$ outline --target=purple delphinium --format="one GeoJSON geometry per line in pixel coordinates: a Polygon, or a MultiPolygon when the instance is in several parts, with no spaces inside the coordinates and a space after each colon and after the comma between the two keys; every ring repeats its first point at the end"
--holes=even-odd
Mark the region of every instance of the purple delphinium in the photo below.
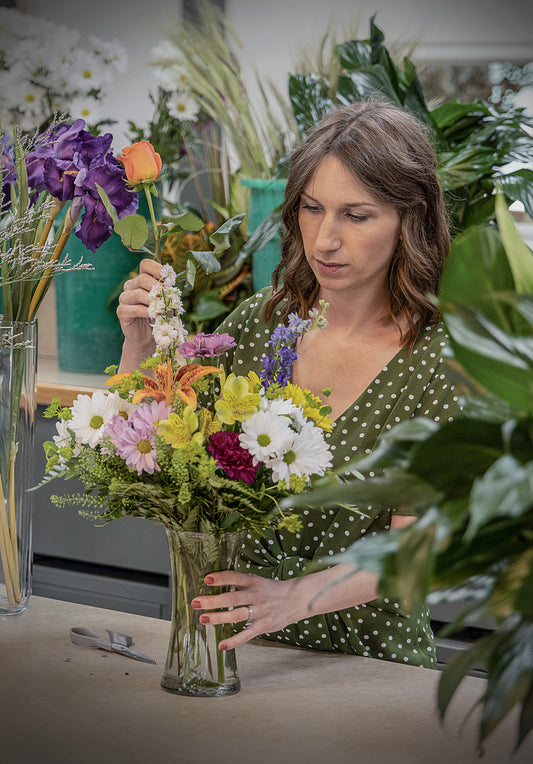
{"type": "Polygon", "coordinates": [[[210,334],[205,334],[201,331],[193,339],[182,344],[178,351],[184,358],[197,358],[216,357],[221,355],[230,349],[236,346],[236,344],[233,337],[226,333],[220,334],[216,333],[210,334]]]}
{"type": "Polygon", "coordinates": [[[294,347],[299,336],[309,330],[311,321],[300,319],[295,313],[289,315],[288,325],[280,324],[273,331],[267,345],[274,347],[274,352],[268,355],[264,353],[261,360],[263,370],[261,376],[262,385],[266,388],[275,383],[284,386],[291,378],[293,364],[297,357],[294,347]]]}
{"type": "Polygon", "coordinates": [[[98,193],[97,185],[103,188],[117,212],[119,218],[135,213],[138,207],[138,195],[127,190],[124,166],[111,153],[112,134],[108,133],[100,136],[94,136],[86,130],[84,121],[80,119],[70,126],[62,125],[47,131],[38,139],[38,145],[28,156],[26,161],[29,186],[38,192],[46,189],[53,196],[63,201],[76,200],[85,208],[76,234],[90,251],[95,252],[113,233],[113,222],[98,193]]]}
{"type": "Polygon", "coordinates": [[[10,145],[6,135],[2,135],[0,145],[2,160],[1,168],[0,211],[3,212],[10,207],[11,193],[10,184],[15,182],[16,178],[16,169],[13,160],[13,149],[10,145]]]}
{"type": "Polygon", "coordinates": [[[214,433],[209,437],[208,450],[211,455],[216,461],[218,466],[233,480],[241,480],[251,485],[255,480],[259,466],[254,466],[252,455],[240,445],[238,433],[231,431],[225,431],[221,430],[214,433]]]}

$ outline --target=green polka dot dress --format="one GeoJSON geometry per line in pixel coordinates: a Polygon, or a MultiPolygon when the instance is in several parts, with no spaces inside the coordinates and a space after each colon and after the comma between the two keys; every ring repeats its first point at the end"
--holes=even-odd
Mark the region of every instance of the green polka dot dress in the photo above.
{"type": "MultiPolygon", "coordinates": [[[[337,420],[332,432],[326,435],[333,457],[333,466],[337,469],[357,456],[368,454],[373,450],[381,433],[398,423],[417,415],[430,417],[437,421],[450,419],[459,408],[441,359],[441,350],[445,343],[444,328],[439,324],[434,330],[420,337],[412,352],[403,347],[364,392],[337,420]]],[[[384,598],[340,611],[305,619],[278,632],[262,635],[267,639],[308,648],[354,654],[426,667],[436,666],[434,638],[427,610],[414,616],[407,615],[397,602],[384,598]]],[[[362,506],[366,517],[342,508],[304,510],[304,526],[301,532],[269,531],[260,539],[248,536],[241,554],[240,567],[242,571],[276,579],[286,580],[305,572],[310,564],[344,551],[359,538],[389,530],[391,511],[362,506]]],[[[238,375],[261,370],[260,357],[270,349],[265,344],[280,318],[279,311],[267,325],[261,313],[271,291],[268,287],[242,303],[217,329],[234,337],[238,346],[227,354],[225,365],[238,375]]],[[[336,384],[333,376],[329,386],[336,384]]]]}

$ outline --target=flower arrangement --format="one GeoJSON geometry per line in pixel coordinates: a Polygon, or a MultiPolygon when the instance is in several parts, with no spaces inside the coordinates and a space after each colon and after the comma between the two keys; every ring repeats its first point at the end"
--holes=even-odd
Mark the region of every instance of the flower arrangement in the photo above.
{"type": "Polygon", "coordinates": [[[80,33],[75,30],[57,25],[44,18],[29,15],[15,9],[0,8],[0,90],[2,98],[0,105],[0,122],[4,130],[10,130],[16,125],[25,131],[45,128],[55,114],[67,114],[73,120],[82,116],[94,131],[110,121],[100,119],[99,111],[107,86],[118,73],[125,73],[127,66],[126,52],[117,40],[106,42],[91,36],[89,50],[79,46],[80,33]]]}
{"type": "MultiPolygon", "coordinates": [[[[312,328],[325,326],[325,304],[304,320],[291,316],[288,326],[278,326],[271,336],[272,354],[263,356],[261,377],[251,371],[245,376],[227,375],[222,367],[214,362],[236,343],[228,334],[199,334],[189,341],[180,318],[182,313],[181,292],[175,285],[176,274],[170,266],[163,266],[160,283],[152,290],[149,314],[152,318],[156,352],[134,372],[110,376],[107,383],[109,390],[78,396],[72,407],[62,408],[56,398],[45,415],[58,418],[56,436],[44,445],[48,459],[46,479],[78,477],[84,483],[87,493],[53,498],[57,504],[72,503],[81,505],[81,512],[107,522],[126,514],[154,519],[170,529],[221,533],[244,529],[261,529],[279,514],[279,499],[294,492],[301,493],[316,476],[323,476],[332,463],[323,432],[331,430],[330,408],[314,395],[286,381],[295,356],[294,345],[297,338],[312,328]],[[153,376],[142,372],[151,369],[153,376]]],[[[298,516],[282,514],[281,525],[297,530],[300,523],[298,516]]]]}

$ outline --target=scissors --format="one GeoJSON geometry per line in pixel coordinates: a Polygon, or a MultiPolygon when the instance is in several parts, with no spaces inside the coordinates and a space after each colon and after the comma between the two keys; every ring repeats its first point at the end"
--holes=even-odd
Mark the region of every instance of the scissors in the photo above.
{"type": "Polygon", "coordinates": [[[145,655],[130,648],[133,643],[132,637],[112,630],[105,629],[109,636],[109,641],[99,635],[83,627],[74,627],[70,629],[70,638],[73,644],[79,645],[93,649],[100,649],[112,652],[116,652],[136,660],[156,665],[156,661],[145,655]]]}

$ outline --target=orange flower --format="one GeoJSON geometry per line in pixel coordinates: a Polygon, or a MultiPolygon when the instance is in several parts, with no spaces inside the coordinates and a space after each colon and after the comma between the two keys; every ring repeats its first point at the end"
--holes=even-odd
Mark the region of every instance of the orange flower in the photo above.
{"type": "MultiPolygon", "coordinates": [[[[166,364],[154,366],[154,379],[142,374],[142,380],[145,388],[138,390],[133,394],[132,403],[136,404],[147,398],[171,404],[175,394],[185,403],[195,409],[197,404],[197,396],[192,386],[196,380],[211,373],[221,373],[219,368],[192,363],[183,366],[174,374],[170,362],[166,364]]],[[[119,384],[124,378],[128,377],[130,373],[121,373],[111,377],[105,382],[106,386],[119,384]]]]}
{"type": "Polygon", "coordinates": [[[162,168],[162,163],[160,155],[155,150],[151,143],[143,140],[126,147],[122,151],[117,158],[124,164],[128,182],[133,186],[143,183],[152,182],[158,178],[162,168]]]}

